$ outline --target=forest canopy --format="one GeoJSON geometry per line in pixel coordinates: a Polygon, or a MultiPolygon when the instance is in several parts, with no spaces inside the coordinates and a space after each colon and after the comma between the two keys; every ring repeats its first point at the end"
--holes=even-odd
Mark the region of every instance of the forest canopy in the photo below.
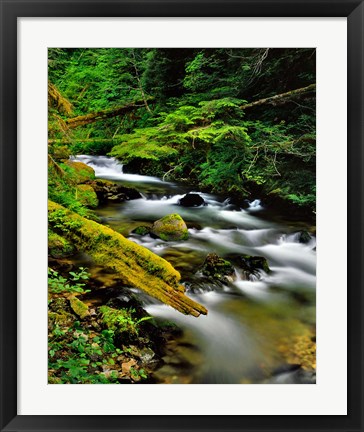
{"type": "Polygon", "coordinates": [[[71,154],[107,154],[118,158],[124,165],[125,171],[156,175],[171,180],[188,181],[203,190],[233,195],[240,198],[259,195],[265,198],[268,202],[291,205],[311,214],[315,209],[316,182],[315,107],[315,49],[230,49],[226,48],[212,49],[67,49],[55,48],[49,50],[49,90],[50,104],[49,151],[54,160],[67,158],[71,154]]]}

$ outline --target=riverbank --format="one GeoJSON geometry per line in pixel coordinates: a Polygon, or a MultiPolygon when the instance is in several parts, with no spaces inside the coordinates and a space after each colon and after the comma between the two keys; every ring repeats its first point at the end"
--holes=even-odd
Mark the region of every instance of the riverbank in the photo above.
{"type": "MultiPolygon", "coordinates": [[[[170,308],[162,305],[138,291],[126,289],[139,299],[142,309],[155,318],[140,325],[144,327],[153,322],[167,321],[180,328],[179,332],[164,338],[165,352],[158,352],[158,366],[149,369],[149,382],[182,383],[257,383],[283,381],[299,383],[315,381],[315,237],[308,234],[304,242],[301,237],[302,224],[271,221],[268,215],[259,218],[260,209],[242,210],[226,202],[225,198],[201,193],[206,205],[195,207],[183,207],[177,203],[189,190],[184,186],[150,177],[123,173],[122,168],[111,159],[94,157],[87,162],[96,170],[96,176],[113,181],[125,187],[132,187],[142,194],[140,198],[115,202],[111,200],[96,209],[97,216],[105,224],[167,260],[181,273],[181,280],[189,296],[209,310],[207,317],[186,317],[170,308]],[[177,211],[188,225],[188,239],[181,241],[167,241],[152,237],[147,232],[142,235],[132,232],[139,224],[150,228],[157,219],[177,211]],[[202,275],[201,268],[207,255],[212,252],[231,262],[234,268],[234,278],[221,282],[202,275]],[[240,260],[243,255],[266,257],[270,271],[259,270],[255,275],[245,275],[240,260]]],[[[73,265],[90,267],[91,278],[99,281],[85,297],[85,303],[101,305],[122,297],[125,287],[119,285],[113,275],[106,274],[85,256],[78,256],[73,265]]]]}

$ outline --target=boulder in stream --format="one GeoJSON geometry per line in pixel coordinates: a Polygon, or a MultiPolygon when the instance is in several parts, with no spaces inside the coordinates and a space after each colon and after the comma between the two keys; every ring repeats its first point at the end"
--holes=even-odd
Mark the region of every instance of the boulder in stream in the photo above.
{"type": "Polygon", "coordinates": [[[311,238],[310,234],[307,231],[303,230],[301,231],[300,231],[298,239],[299,241],[299,243],[306,244],[310,242],[311,238]]]}
{"type": "Polygon", "coordinates": [[[133,188],[129,188],[107,180],[97,179],[89,183],[93,188],[96,193],[98,199],[100,203],[104,203],[108,201],[117,202],[122,202],[126,200],[130,200],[137,199],[141,198],[141,194],[137,190],[133,188]]]}
{"type": "Polygon", "coordinates": [[[176,214],[169,214],[158,220],[154,222],[151,230],[151,234],[155,236],[160,238],[165,241],[171,241],[188,240],[188,229],[186,224],[180,215],[176,214]]]}
{"type": "Polygon", "coordinates": [[[265,273],[269,273],[270,269],[267,261],[265,257],[259,256],[242,255],[242,256],[238,257],[240,258],[240,266],[242,267],[243,271],[247,276],[251,275],[255,275],[259,274],[259,270],[263,270],[265,273]]]}
{"type": "Polygon", "coordinates": [[[216,279],[221,282],[227,282],[232,280],[235,273],[234,268],[230,262],[220,257],[215,253],[209,253],[206,257],[202,267],[202,271],[203,275],[211,278],[216,279]]]}
{"type": "Polygon", "coordinates": [[[179,205],[186,207],[197,207],[202,205],[206,205],[206,204],[203,198],[198,194],[193,193],[189,193],[182,197],[179,201],[179,205]]]}

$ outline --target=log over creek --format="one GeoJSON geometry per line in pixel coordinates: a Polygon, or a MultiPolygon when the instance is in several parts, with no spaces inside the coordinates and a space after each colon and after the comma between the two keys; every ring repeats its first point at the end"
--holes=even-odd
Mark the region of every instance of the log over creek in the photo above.
{"type": "MultiPolygon", "coordinates": [[[[109,180],[140,191],[141,198],[119,202],[106,201],[97,208],[96,212],[104,226],[98,235],[111,236],[111,241],[123,243],[128,242],[131,254],[141,246],[146,248],[145,260],[140,261],[128,272],[123,269],[124,279],[120,282],[134,286],[133,290],[143,302],[143,308],[157,320],[173,322],[183,331],[170,344],[163,366],[154,372],[155,382],[164,383],[315,383],[315,364],[311,364],[307,353],[311,350],[315,340],[316,310],[315,306],[316,288],[316,241],[312,227],[303,222],[289,221],[287,215],[272,213],[258,197],[248,202],[245,210],[238,207],[225,196],[218,196],[191,190],[188,186],[164,181],[158,178],[123,172],[123,166],[114,159],[104,156],[84,156],[75,157],[76,161],[85,163],[94,169],[97,178],[109,180]],[[166,241],[149,233],[153,223],[167,215],[178,213],[188,225],[188,236],[184,240],[166,241]],[[209,253],[231,263],[232,270],[229,275],[210,275],[202,270],[209,253]],[[179,201],[188,193],[197,193],[205,203],[197,206],[182,206],[179,201]],[[247,271],[247,257],[262,257],[266,263],[251,272],[247,271]],[[148,260],[159,268],[155,276],[146,275],[148,260]],[[145,232],[132,232],[139,226],[147,227],[145,232]],[[157,255],[157,259],[148,256],[148,250],[157,255]],[[121,235],[113,235],[107,226],[121,235]]],[[[91,274],[96,273],[99,265],[117,268],[117,256],[101,257],[98,248],[73,233],[68,233],[76,243],[91,244],[86,252],[90,257],[79,256],[76,262],[89,266],[91,274]]],[[[86,236],[98,225],[91,221],[82,236],[86,236]]],[[[61,207],[51,204],[51,213],[59,211],[61,207]]],[[[94,293],[95,297],[102,296],[101,289],[94,293]]]]}

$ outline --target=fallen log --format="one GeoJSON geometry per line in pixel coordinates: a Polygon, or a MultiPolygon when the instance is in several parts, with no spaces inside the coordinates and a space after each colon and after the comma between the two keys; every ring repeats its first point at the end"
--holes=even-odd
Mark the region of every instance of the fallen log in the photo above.
{"type": "Polygon", "coordinates": [[[297,89],[270,97],[264,98],[257,101],[240,106],[241,109],[244,110],[254,107],[266,104],[275,105],[279,105],[288,102],[293,99],[311,93],[315,92],[316,88],[316,84],[311,84],[309,86],[297,89]]]}
{"type": "Polygon", "coordinates": [[[86,125],[91,123],[109,118],[116,117],[130,112],[136,109],[141,107],[145,107],[144,101],[141,103],[138,101],[123,106],[109,109],[91,113],[71,118],[66,119],[65,122],[68,128],[72,129],[77,127],[86,125]]]}
{"type": "Polygon", "coordinates": [[[91,139],[89,138],[64,138],[62,139],[48,139],[48,143],[49,145],[58,144],[62,144],[83,143],[105,143],[105,144],[109,143],[116,144],[114,145],[120,144],[120,140],[113,138],[106,139],[98,138],[91,139]]]}
{"type": "Polygon", "coordinates": [[[147,249],[132,242],[110,228],[84,218],[49,200],[48,205],[48,223],[50,229],[69,241],[77,248],[88,254],[97,264],[116,273],[123,283],[140,289],[155,298],[184,314],[197,317],[201,314],[207,314],[206,308],[185,295],[183,286],[179,284],[180,274],[174,269],[170,263],[147,249]]]}

